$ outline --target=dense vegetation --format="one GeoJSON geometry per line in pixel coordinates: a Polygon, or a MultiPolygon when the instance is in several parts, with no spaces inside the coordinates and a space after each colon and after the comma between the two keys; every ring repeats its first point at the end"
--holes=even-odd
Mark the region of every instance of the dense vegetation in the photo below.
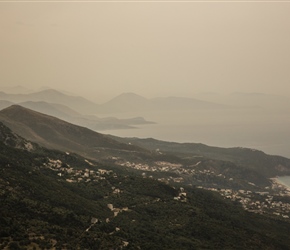
{"type": "Polygon", "coordinates": [[[170,186],[152,179],[139,177],[133,173],[118,171],[115,166],[114,172],[109,172],[101,176],[94,181],[82,181],[70,183],[66,181],[67,176],[60,176],[54,171],[44,166],[51,159],[57,159],[61,161],[64,168],[72,167],[80,170],[88,168],[97,172],[97,168],[108,169],[112,167],[95,164],[91,166],[83,158],[76,155],[38,148],[35,152],[29,152],[23,149],[18,149],[5,145],[1,141],[0,146],[0,191],[0,215],[0,248],[15,249],[50,249],[54,247],[58,249],[287,249],[290,244],[288,233],[290,229],[289,222],[249,213],[245,211],[238,205],[222,199],[218,194],[195,188],[189,188],[183,189],[177,186],[170,186]],[[112,204],[116,210],[109,209],[108,204],[112,204]],[[113,190],[121,190],[115,194],[113,190]]]}
{"type": "Polygon", "coordinates": [[[242,167],[248,170],[253,170],[266,177],[273,177],[277,175],[290,175],[290,160],[284,157],[268,155],[261,151],[247,148],[242,148],[238,147],[234,148],[225,148],[209,146],[199,143],[179,143],[162,141],[150,138],[151,139],[127,138],[122,138],[111,136],[112,138],[121,142],[127,143],[154,151],[158,150],[165,153],[173,154],[182,158],[187,159],[196,158],[196,156],[231,162],[238,166],[242,167]]]}

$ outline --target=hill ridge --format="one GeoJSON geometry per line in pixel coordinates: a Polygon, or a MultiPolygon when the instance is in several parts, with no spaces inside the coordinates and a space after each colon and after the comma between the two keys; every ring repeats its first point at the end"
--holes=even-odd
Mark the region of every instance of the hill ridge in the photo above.
{"type": "Polygon", "coordinates": [[[97,132],[85,127],[79,126],[45,114],[25,108],[19,105],[13,105],[0,111],[0,121],[1,121],[12,130],[23,137],[31,141],[38,143],[43,146],[66,151],[70,151],[90,156],[91,157],[97,157],[97,155],[109,155],[109,150],[106,154],[106,149],[119,151],[119,152],[128,150],[128,152],[135,151],[140,151],[139,147],[134,146],[116,141],[103,134],[97,132]]]}

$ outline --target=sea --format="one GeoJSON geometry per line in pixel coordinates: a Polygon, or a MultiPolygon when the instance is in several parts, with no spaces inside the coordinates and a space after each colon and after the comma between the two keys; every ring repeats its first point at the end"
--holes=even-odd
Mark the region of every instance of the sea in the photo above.
{"type": "Polygon", "coordinates": [[[289,189],[290,187],[290,176],[280,176],[282,177],[277,177],[278,182],[279,182],[284,185],[288,187],[289,189]]]}
{"type": "MultiPolygon", "coordinates": [[[[155,124],[140,125],[136,125],[134,129],[124,129],[100,131],[98,132],[124,137],[153,138],[166,141],[185,143],[183,142],[196,143],[202,143],[211,146],[223,147],[227,148],[234,147],[243,147],[260,150],[271,155],[278,155],[290,158],[290,117],[277,117],[266,115],[249,114],[245,115],[240,113],[206,113],[202,112],[190,113],[185,112],[183,113],[161,112],[163,113],[147,113],[142,115],[146,120],[155,122],[155,124]]],[[[137,116],[139,113],[136,113],[117,118],[128,118],[137,116]]]]}

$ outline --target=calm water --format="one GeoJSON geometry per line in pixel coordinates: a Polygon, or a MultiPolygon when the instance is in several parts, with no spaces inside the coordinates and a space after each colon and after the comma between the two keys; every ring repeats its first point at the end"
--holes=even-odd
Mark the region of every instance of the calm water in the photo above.
{"type": "MultiPolygon", "coordinates": [[[[141,114],[145,119],[157,122],[157,124],[144,125],[140,126],[136,129],[99,131],[103,133],[124,137],[154,138],[167,141],[203,143],[211,146],[228,147],[246,147],[261,150],[268,154],[284,156],[290,158],[290,118],[283,116],[276,116],[265,114],[258,114],[254,113],[250,114],[238,113],[206,113],[202,112],[190,113],[185,112],[181,113],[164,112],[162,113],[153,113],[141,114]]],[[[125,118],[137,116],[139,114],[127,114],[127,116],[119,118],[125,118]]]]}
{"type": "Polygon", "coordinates": [[[290,176],[281,176],[283,177],[279,177],[277,178],[279,182],[283,184],[284,185],[285,185],[290,188],[290,176]]]}

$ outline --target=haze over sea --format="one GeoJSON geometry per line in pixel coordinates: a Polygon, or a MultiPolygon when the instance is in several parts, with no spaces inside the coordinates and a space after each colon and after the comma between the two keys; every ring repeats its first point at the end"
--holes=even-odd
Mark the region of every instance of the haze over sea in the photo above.
{"type": "MultiPolygon", "coordinates": [[[[231,93],[266,93],[270,95],[282,95],[288,97],[280,107],[288,109],[283,117],[279,117],[277,113],[270,116],[254,113],[244,116],[239,113],[229,115],[212,113],[208,119],[201,114],[175,114],[171,117],[166,117],[163,112],[158,114],[133,114],[158,123],[133,130],[105,131],[122,136],[152,137],[163,140],[185,142],[198,142],[223,147],[249,147],[263,150],[267,153],[281,155],[290,157],[290,120],[289,116],[290,76],[289,72],[290,62],[290,14],[290,6],[288,1],[249,1],[167,1],[99,1],[20,1],[0,1],[1,59],[0,87],[20,85],[29,89],[36,89],[46,86],[89,97],[98,103],[124,92],[131,92],[150,97],[167,96],[184,96],[191,97],[197,93],[209,92],[226,94],[231,93]]],[[[257,105],[267,109],[285,99],[256,95],[232,95],[229,103],[246,100],[243,104],[253,105],[248,100],[261,100],[257,105]]],[[[225,101],[223,96],[217,103],[225,101]]]]}
{"type": "MultiPolygon", "coordinates": [[[[290,123],[287,117],[279,117],[279,119],[272,115],[265,114],[257,116],[256,112],[244,114],[240,112],[224,111],[220,113],[212,111],[206,113],[202,112],[193,112],[173,113],[169,111],[168,112],[156,113],[152,112],[142,114],[146,120],[150,120],[156,122],[156,124],[142,125],[135,129],[116,130],[100,131],[103,133],[124,137],[154,138],[166,141],[201,143],[211,146],[224,147],[246,147],[261,150],[267,154],[284,156],[290,159],[290,136],[289,131],[290,123]]],[[[113,114],[113,116],[122,117],[131,117],[140,115],[140,113],[127,113],[123,115],[117,114],[113,114]]]]}
{"type": "Polygon", "coordinates": [[[277,177],[277,180],[282,184],[286,186],[290,189],[290,176],[279,176],[281,177],[277,177]]]}

